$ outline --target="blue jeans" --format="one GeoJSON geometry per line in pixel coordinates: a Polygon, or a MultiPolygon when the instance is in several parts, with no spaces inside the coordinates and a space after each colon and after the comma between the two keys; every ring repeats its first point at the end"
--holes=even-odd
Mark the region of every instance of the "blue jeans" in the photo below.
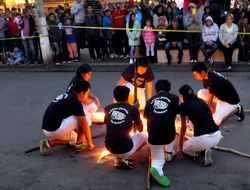
{"type": "Polygon", "coordinates": [[[136,57],[135,56],[136,50],[136,46],[130,46],[130,59],[135,59],[136,57]]]}
{"type": "Polygon", "coordinates": [[[208,44],[205,42],[203,42],[201,46],[201,49],[205,57],[206,62],[210,57],[211,59],[211,57],[215,52],[217,48],[217,46],[216,42],[211,43],[213,44],[208,44]]]}

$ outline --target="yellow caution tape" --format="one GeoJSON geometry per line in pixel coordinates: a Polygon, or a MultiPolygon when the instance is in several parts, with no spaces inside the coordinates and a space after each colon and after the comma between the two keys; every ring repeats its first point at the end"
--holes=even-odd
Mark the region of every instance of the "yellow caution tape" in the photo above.
{"type": "MultiPolygon", "coordinates": [[[[103,27],[81,26],[61,26],[64,28],[70,27],[73,28],[87,29],[96,30],[125,30],[128,28],[121,28],[107,27],[103,27]]],[[[174,33],[172,32],[183,33],[200,33],[203,31],[199,30],[178,30],[162,29],[153,29],[150,31],[159,32],[166,32],[164,33],[169,32],[170,34],[170,32],[174,33]]],[[[129,28],[129,30],[138,31],[147,31],[147,30],[140,28],[129,28]]],[[[239,35],[250,35],[250,32],[238,32],[239,35]]],[[[47,25],[50,27],[59,27],[56,25],[47,25]]]]}

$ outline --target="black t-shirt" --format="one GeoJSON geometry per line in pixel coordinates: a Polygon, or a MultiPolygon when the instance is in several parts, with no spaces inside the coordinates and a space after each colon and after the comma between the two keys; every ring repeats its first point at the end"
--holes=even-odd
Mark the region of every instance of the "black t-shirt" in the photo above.
{"type": "Polygon", "coordinates": [[[138,126],[142,126],[142,122],[141,121],[139,112],[137,108],[126,103],[117,103],[109,105],[105,109],[105,123],[107,126],[107,130],[105,140],[106,148],[111,152],[115,154],[121,154],[129,152],[133,147],[133,143],[131,138],[129,134],[133,128],[133,125],[138,126]]]}
{"type": "Polygon", "coordinates": [[[211,133],[218,131],[218,127],[215,123],[213,119],[212,114],[207,104],[202,100],[198,98],[194,98],[196,99],[186,101],[180,105],[180,114],[184,116],[187,116],[192,123],[193,123],[194,129],[194,136],[198,136],[211,133]]]}
{"type": "Polygon", "coordinates": [[[61,125],[62,121],[70,116],[85,116],[82,106],[82,105],[73,94],[62,94],[52,101],[45,112],[43,119],[42,129],[44,129],[48,131],[56,131],[61,125]]]}
{"type": "Polygon", "coordinates": [[[74,83],[76,83],[78,81],[84,80],[83,79],[81,76],[77,75],[75,75],[72,79],[67,88],[66,93],[69,93],[74,83]]]}
{"type": "Polygon", "coordinates": [[[153,97],[149,100],[147,102],[144,112],[144,117],[147,118],[148,140],[149,143],[153,145],[162,145],[171,143],[175,138],[176,131],[175,130],[175,121],[176,115],[178,111],[179,105],[179,98],[176,96],[172,94],[164,92],[160,92],[159,94],[153,97]]]}
{"type": "Polygon", "coordinates": [[[154,80],[154,76],[153,72],[149,66],[147,70],[144,74],[141,75],[137,73],[136,75],[135,72],[135,65],[131,65],[126,68],[126,70],[122,73],[122,77],[127,81],[133,84],[133,85],[137,84],[135,85],[140,88],[145,88],[145,83],[154,80]]]}
{"type": "Polygon", "coordinates": [[[203,83],[204,87],[208,89],[210,92],[210,93],[215,95],[218,99],[228,103],[231,104],[237,104],[241,101],[240,100],[239,96],[236,90],[230,81],[226,79],[223,75],[214,71],[209,71],[208,74],[208,80],[204,80],[203,83]]]}

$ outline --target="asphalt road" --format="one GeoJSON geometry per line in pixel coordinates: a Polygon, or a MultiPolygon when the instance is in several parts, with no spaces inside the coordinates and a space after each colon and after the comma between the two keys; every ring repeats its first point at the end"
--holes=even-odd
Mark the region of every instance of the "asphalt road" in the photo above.
{"type": "MultiPolygon", "coordinates": [[[[52,151],[49,157],[41,157],[38,151],[28,155],[24,155],[25,150],[37,145],[42,136],[41,133],[41,122],[44,110],[52,99],[64,91],[73,74],[74,73],[1,73],[0,78],[0,114],[1,122],[0,145],[0,190],[93,190],[109,190],[113,189],[126,190],[140,190],[145,189],[147,155],[145,149],[135,155],[136,170],[130,171],[122,171],[113,169],[111,160],[103,164],[96,164],[100,151],[103,147],[103,138],[95,140],[97,147],[95,151],[88,153],[84,152],[76,155],[72,153],[69,148],[59,147],[52,151]]],[[[171,190],[199,190],[203,189],[210,190],[250,190],[250,159],[243,158],[231,154],[214,151],[214,157],[215,161],[213,166],[209,168],[204,168],[189,160],[185,159],[176,161],[166,165],[166,172],[172,182],[171,190]]],[[[250,153],[249,139],[250,135],[250,119],[248,114],[244,122],[239,123],[232,117],[224,124],[222,130],[225,137],[220,145],[236,148],[241,151],[250,153]]],[[[116,84],[119,77],[119,73],[104,73],[100,72],[93,75],[92,86],[93,91],[102,101],[104,105],[110,104],[112,96],[112,90],[116,84]]],[[[177,92],[180,85],[187,83],[192,85],[197,90],[201,87],[201,83],[192,79],[191,73],[186,72],[162,72],[156,74],[157,79],[161,79],[168,78],[173,84],[173,92],[177,92]]],[[[243,103],[246,107],[250,108],[250,73],[230,73],[229,77],[238,89],[243,103]]],[[[105,129],[100,126],[93,126],[93,133],[97,134],[105,129]]],[[[154,183],[152,189],[161,189],[154,183]]]]}

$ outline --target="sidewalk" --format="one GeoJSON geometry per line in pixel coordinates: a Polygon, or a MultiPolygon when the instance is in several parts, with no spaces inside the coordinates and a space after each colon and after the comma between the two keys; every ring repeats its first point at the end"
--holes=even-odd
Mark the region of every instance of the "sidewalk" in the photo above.
{"type": "MultiPolygon", "coordinates": [[[[122,72],[129,64],[129,59],[118,58],[110,59],[100,62],[96,61],[94,62],[90,60],[88,51],[86,48],[81,50],[81,58],[80,62],[76,63],[68,63],[60,65],[52,64],[45,64],[27,65],[29,64],[21,65],[10,65],[0,64],[0,72],[74,72],[79,65],[83,63],[87,63],[93,66],[93,70],[97,72],[122,72]]],[[[153,70],[157,72],[186,72],[184,71],[190,72],[191,68],[190,64],[185,62],[179,65],[173,63],[170,67],[166,64],[155,64],[151,65],[153,70]]],[[[233,63],[233,72],[250,72],[250,63],[242,62],[233,63]]],[[[212,68],[217,71],[222,72],[226,71],[223,62],[216,62],[212,68]]]]}
{"type": "MultiPolygon", "coordinates": [[[[61,65],[49,64],[24,65],[16,65],[12,66],[8,65],[0,65],[0,72],[74,72],[78,66],[82,63],[88,63],[93,66],[93,70],[97,72],[120,72],[122,71],[129,65],[127,61],[124,60],[120,61],[112,61],[114,60],[101,62],[92,63],[86,60],[78,63],[73,63],[61,65]]],[[[183,72],[192,70],[190,64],[185,63],[178,65],[174,64],[170,66],[166,65],[159,65],[157,64],[151,65],[154,71],[159,72],[183,72]]],[[[240,63],[242,62],[233,64],[233,68],[232,72],[250,72],[250,63],[240,63]]],[[[212,68],[218,71],[222,72],[227,71],[222,63],[215,63],[215,64],[212,68]]]]}

